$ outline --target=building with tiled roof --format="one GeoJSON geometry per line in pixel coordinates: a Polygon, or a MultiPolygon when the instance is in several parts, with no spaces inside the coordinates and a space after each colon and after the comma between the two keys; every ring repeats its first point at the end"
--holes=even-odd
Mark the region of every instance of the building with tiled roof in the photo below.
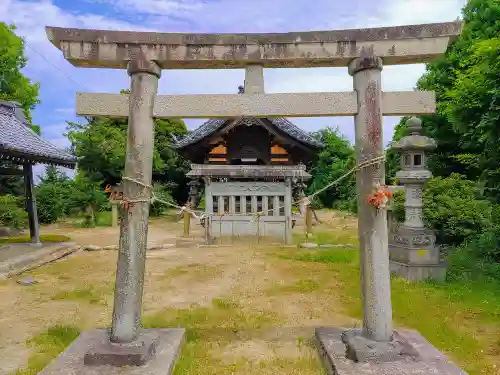
{"type": "Polygon", "coordinates": [[[0,168],[0,175],[23,175],[24,177],[26,192],[27,208],[29,220],[30,233],[32,242],[36,243],[40,242],[39,228],[34,191],[33,172],[33,165],[38,163],[55,165],[70,168],[75,168],[77,162],[77,158],[69,153],[58,148],[54,145],[44,139],[33,131],[24,114],[23,110],[18,103],[9,101],[0,100],[0,162],[4,166],[0,168]]]}

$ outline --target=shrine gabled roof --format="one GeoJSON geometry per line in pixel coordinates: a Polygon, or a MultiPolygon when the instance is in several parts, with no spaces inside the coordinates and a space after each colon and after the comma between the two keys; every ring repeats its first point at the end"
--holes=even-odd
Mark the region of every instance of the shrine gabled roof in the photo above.
{"type": "MultiPolygon", "coordinates": [[[[212,119],[207,121],[195,130],[174,144],[174,148],[180,149],[196,143],[216,132],[224,126],[231,119],[212,119]]],[[[266,118],[266,120],[273,124],[277,128],[284,133],[296,140],[313,148],[322,148],[323,144],[317,140],[312,136],[298,127],[288,120],[284,118],[266,118]]]]}
{"type": "Polygon", "coordinates": [[[16,102],[0,101],[0,159],[13,161],[19,163],[28,163],[33,164],[37,163],[54,164],[70,168],[74,168],[77,161],[76,157],[58,148],[49,142],[43,139],[32,130],[21,109],[16,102]]]}

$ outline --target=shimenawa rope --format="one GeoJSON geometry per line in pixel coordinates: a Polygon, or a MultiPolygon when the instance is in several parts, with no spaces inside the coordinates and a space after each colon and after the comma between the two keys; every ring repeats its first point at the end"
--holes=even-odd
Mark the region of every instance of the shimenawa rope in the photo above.
{"type": "MultiPolygon", "coordinates": [[[[364,168],[374,165],[379,164],[385,160],[385,154],[360,163],[344,174],[312,194],[292,202],[292,206],[303,202],[306,205],[311,204],[313,198],[328,189],[342,181],[354,173],[364,168]]],[[[183,212],[190,214],[197,219],[202,220],[209,216],[214,216],[217,214],[209,213],[199,210],[194,210],[185,206],[180,206],[174,203],[158,198],[153,191],[150,199],[145,198],[135,199],[123,199],[123,204],[126,205],[138,202],[148,202],[153,203],[156,201],[169,206],[179,209],[183,212]],[[196,213],[200,213],[199,217],[196,213]]],[[[278,210],[285,207],[284,205],[264,211],[260,211],[252,214],[251,216],[254,216],[254,221],[259,219],[260,216],[264,216],[266,212],[270,212],[276,209],[278,210]]],[[[126,180],[132,182],[145,188],[152,189],[152,186],[135,179],[128,177],[123,177],[122,180],[126,180]]],[[[231,216],[250,216],[250,215],[238,213],[230,213],[231,216]]],[[[223,212],[220,216],[223,216],[229,213],[223,212]]]]}

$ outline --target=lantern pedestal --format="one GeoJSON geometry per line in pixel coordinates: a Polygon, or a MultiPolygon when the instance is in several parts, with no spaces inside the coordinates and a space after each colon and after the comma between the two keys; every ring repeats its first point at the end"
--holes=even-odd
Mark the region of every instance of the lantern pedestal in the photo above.
{"type": "Polygon", "coordinates": [[[446,276],[446,262],[441,260],[439,248],[435,244],[435,236],[433,231],[425,228],[413,228],[402,225],[394,229],[390,236],[389,244],[390,262],[390,269],[391,273],[401,276],[410,281],[417,281],[429,279],[443,281],[446,276]]]}

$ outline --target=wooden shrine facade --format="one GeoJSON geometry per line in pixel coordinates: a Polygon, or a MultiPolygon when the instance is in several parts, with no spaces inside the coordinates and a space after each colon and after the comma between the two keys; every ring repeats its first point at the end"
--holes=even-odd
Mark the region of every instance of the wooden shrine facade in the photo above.
{"type": "MultiPolygon", "coordinates": [[[[276,237],[289,244],[292,239],[291,231],[293,226],[292,203],[293,197],[298,195],[297,191],[310,176],[305,169],[305,164],[311,161],[323,145],[308,133],[303,131],[285,118],[269,118],[239,117],[227,119],[211,119],[181,140],[174,146],[182,155],[194,163],[188,175],[194,182],[201,180],[204,184],[205,211],[210,217],[206,220],[207,240],[224,236],[243,236],[276,237]]],[[[262,76],[257,76],[257,85],[253,84],[253,89],[263,91],[263,85],[259,86],[259,82],[263,82],[262,76]]],[[[248,77],[245,81],[247,88],[252,81],[255,77],[248,77]]],[[[193,196],[190,203],[192,207],[196,207],[197,201],[193,196]]],[[[245,94],[245,88],[240,87],[240,94],[245,94]]]]}

